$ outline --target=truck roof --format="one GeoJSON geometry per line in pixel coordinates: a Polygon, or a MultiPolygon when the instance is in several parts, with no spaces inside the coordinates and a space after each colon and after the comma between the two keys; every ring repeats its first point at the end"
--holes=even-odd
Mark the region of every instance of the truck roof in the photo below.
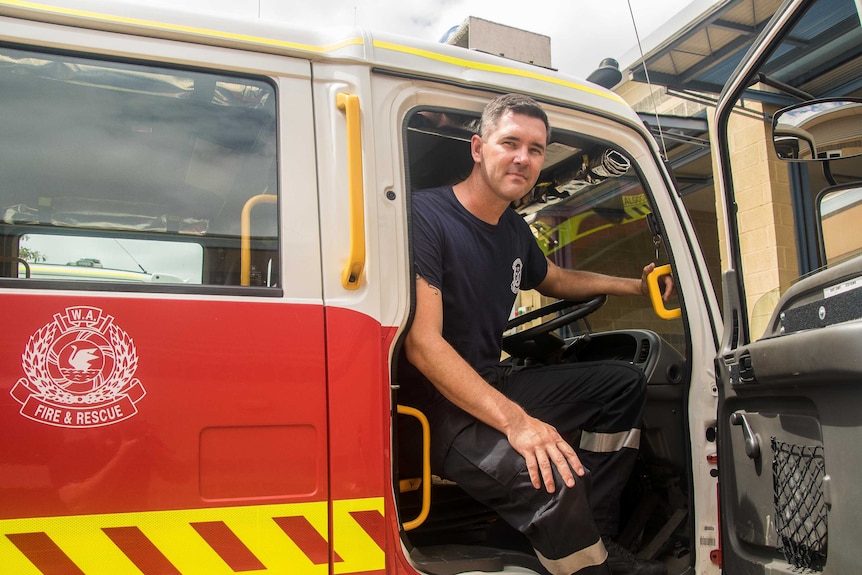
{"type": "Polygon", "coordinates": [[[110,31],[291,56],[316,61],[341,61],[366,64],[376,69],[456,82],[460,85],[524,93],[543,101],[590,110],[642,128],[642,122],[623,99],[611,91],[586,81],[549,69],[447,44],[360,29],[298,27],[287,22],[265,21],[253,18],[147,5],[142,3],[113,0],[52,0],[42,3],[14,0],[0,0],[0,15],[106,31],[110,31]]]}

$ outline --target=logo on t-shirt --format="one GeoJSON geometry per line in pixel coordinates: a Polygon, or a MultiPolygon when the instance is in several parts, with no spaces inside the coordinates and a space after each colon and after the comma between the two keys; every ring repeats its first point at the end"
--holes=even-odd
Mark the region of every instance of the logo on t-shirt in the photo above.
{"type": "Polygon", "coordinates": [[[512,264],[513,274],[513,279],[511,285],[511,289],[514,294],[518,294],[521,281],[523,264],[520,258],[516,258],[512,264]]]}

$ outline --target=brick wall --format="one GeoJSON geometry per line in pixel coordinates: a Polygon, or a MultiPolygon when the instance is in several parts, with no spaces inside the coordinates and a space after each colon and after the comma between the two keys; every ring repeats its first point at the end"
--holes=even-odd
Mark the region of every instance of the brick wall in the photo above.
{"type": "MultiPolygon", "coordinates": [[[[798,275],[793,216],[787,165],[776,158],[772,150],[770,128],[761,118],[735,112],[731,118],[728,130],[734,188],[738,209],[739,240],[743,259],[743,274],[746,290],[746,303],[752,327],[752,337],[759,337],[777,299],[777,291],[785,289],[798,275]]],[[[747,103],[747,109],[759,115],[773,110],[766,110],[758,103],[747,103]]],[[[728,267],[725,253],[721,268],[728,267]]]]}

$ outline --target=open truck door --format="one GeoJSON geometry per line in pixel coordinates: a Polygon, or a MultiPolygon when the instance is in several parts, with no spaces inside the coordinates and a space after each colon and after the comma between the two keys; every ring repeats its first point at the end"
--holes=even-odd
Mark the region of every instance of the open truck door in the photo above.
{"type": "Polygon", "coordinates": [[[857,474],[862,465],[862,359],[862,236],[858,229],[862,178],[862,85],[859,81],[862,51],[859,3],[852,0],[794,0],[784,2],[738,67],[719,100],[713,134],[727,223],[730,268],[724,273],[724,335],[717,361],[719,407],[717,420],[723,569],[729,573],[858,572],[857,529],[862,517],[862,489],[857,474]],[[772,132],[773,149],[763,150],[776,178],[766,186],[748,180],[742,161],[745,124],[772,132]],[[767,290],[758,266],[761,257],[787,258],[779,267],[778,289],[767,290]],[[798,62],[797,73],[771,78],[770,71],[787,62],[798,62]],[[756,220],[774,219],[775,237],[759,236],[756,220]],[[844,33],[827,38],[817,33],[839,20],[844,33]],[[814,60],[825,63],[823,69],[812,70],[814,60]],[[758,101],[753,91],[771,96],[758,101]],[[762,193],[760,205],[752,197],[762,193]]]}

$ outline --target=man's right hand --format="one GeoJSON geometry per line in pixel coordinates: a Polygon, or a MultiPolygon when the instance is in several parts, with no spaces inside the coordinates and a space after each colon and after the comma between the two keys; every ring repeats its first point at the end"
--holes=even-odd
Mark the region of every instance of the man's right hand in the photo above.
{"type": "Polygon", "coordinates": [[[566,485],[573,488],[576,476],[584,476],[585,470],[573,448],[563,439],[554,427],[524,413],[524,420],[507,432],[507,439],[514,449],[524,457],[533,487],[540,489],[543,483],[548,493],[554,493],[555,487],[552,465],[556,467],[566,485]]]}

